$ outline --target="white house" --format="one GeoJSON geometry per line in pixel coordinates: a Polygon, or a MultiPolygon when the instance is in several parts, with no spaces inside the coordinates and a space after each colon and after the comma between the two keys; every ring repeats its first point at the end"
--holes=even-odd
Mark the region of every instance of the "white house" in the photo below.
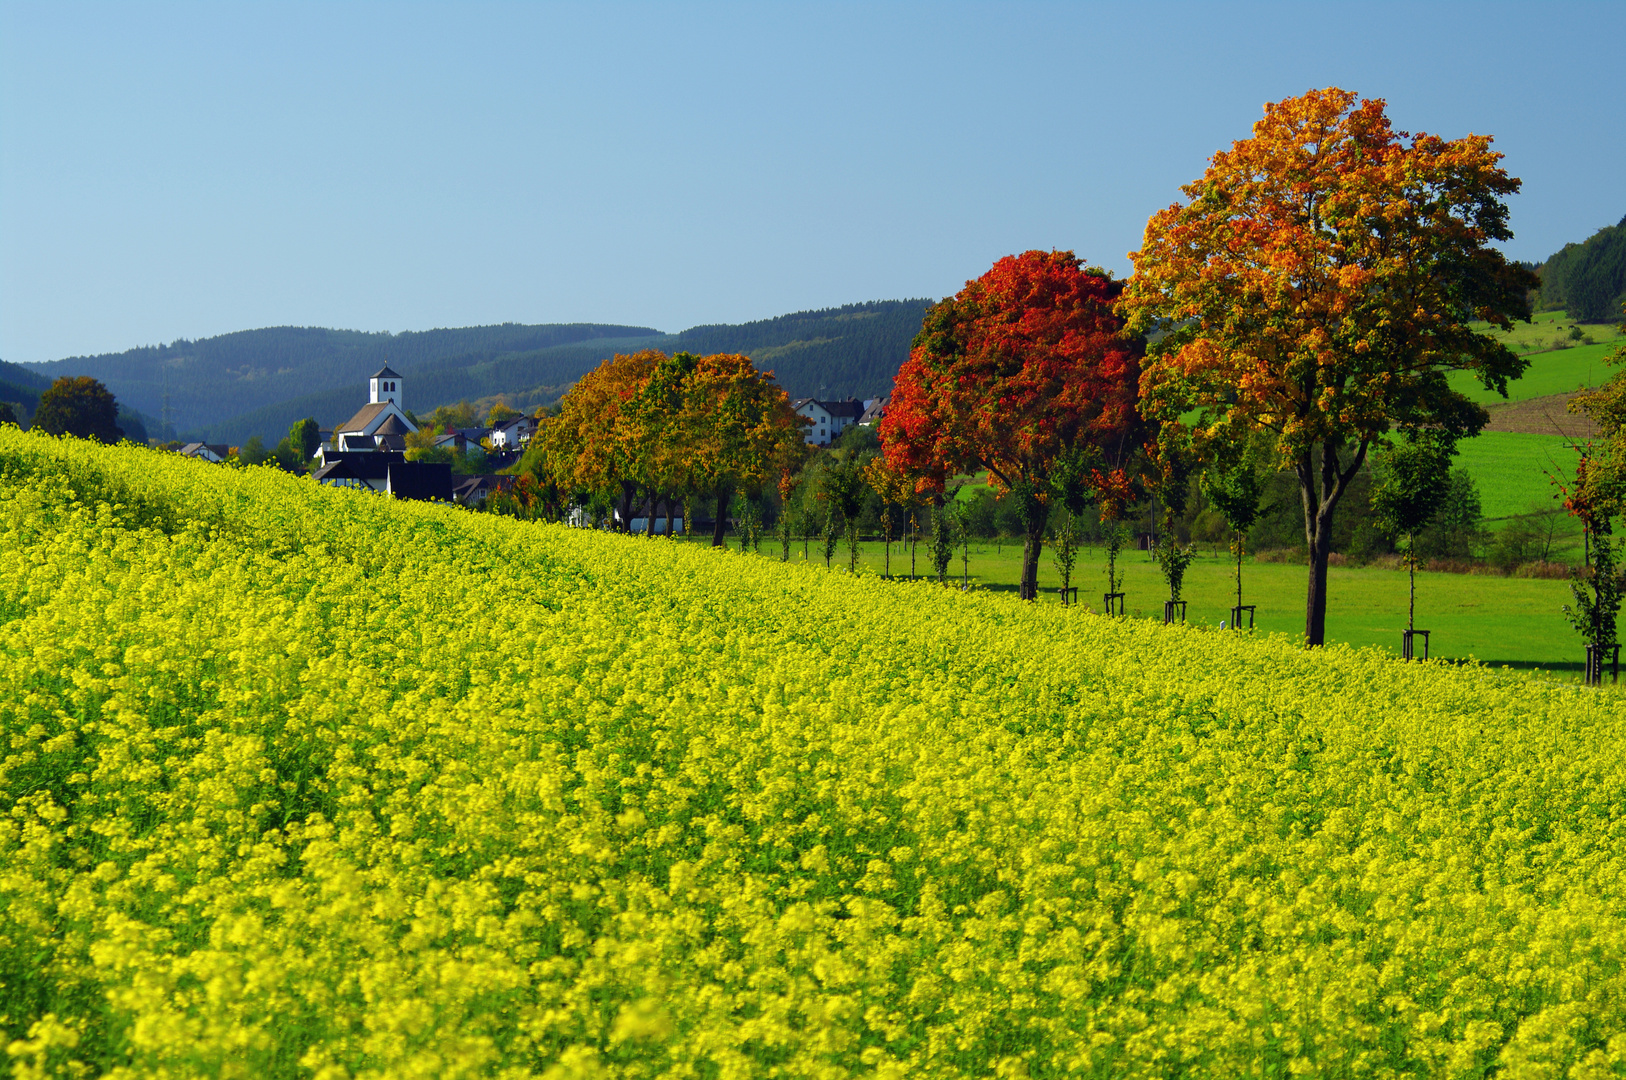
{"type": "Polygon", "coordinates": [[[180,448],[179,453],[185,456],[198,458],[213,463],[220,463],[228,457],[230,452],[229,447],[222,445],[193,442],[186,444],[180,448]]]}
{"type": "Polygon", "coordinates": [[[535,427],[535,420],[528,416],[520,416],[499,423],[490,429],[488,437],[492,448],[499,451],[520,449],[528,443],[535,427]]]}
{"type": "Polygon", "coordinates": [[[399,450],[404,447],[404,435],[416,432],[417,427],[406,415],[401,404],[403,400],[401,376],[386,366],[369,379],[369,403],[343,424],[335,426],[330,449],[341,452],[364,450],[399,450]]]}
{"type": "Polygon", "coordinates": [[[859,421],[865,412],[864,404],[852,398],[840,401],[826,401],[810,398],[793,400],[792,405],[795,412],[810,419],[812,423],[807,435],[807,442],[820,446],[828,446],[835,441],[843,430],[859,421]]]}

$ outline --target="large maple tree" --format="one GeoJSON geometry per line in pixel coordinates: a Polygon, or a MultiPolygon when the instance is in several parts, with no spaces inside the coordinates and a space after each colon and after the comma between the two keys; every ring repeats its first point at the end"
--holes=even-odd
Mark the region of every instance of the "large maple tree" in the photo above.
{"type": "Polygon", "coordinates": [[[1478,433],[1488,414],[1447,383],[1452,370],[1470,370],[1501,393],[1527,363],[1482,330],[1526,317],[1534,275],[1508,262],[1491,244],[1511,237],[1505,198],[1520,187],[1502,168],[1487,136],[1453,139],[1395,131],[1382,102],[1332,87],[1268,105],[1249,138],[1215,154],[1202,177],[1182,189],[1190,202],[1174,204],[1150,218],[1121,307],[1136,330],[1164,332],[1150,351],[1142,378],[1142,411],[1163,423],[1189,422],[1197,442],[1241,441],[1257,430],[1272,433],[1280,464],[1296,473],[1301,491],[1310,564],[1305,635],[1310,646],[1324,642],[1327,572],[1335,508],[1373,446],[1397,429],[1438,429],[1458,438],[1478,433]]]}
{"type": "Polygon", "coordinates": [[[1071,251],[1032,251],[1000,259],[989,271],[928,311],[908,358],[895,377],[893,393],[879,431],[887,461],[894,470],[917,478],[918,489],[940,488],[945,476],[987,470],[996,489],[1015,495],[1024,511],[1025,537],[1021,593],[1027,600],[1037,597],[1037,567],[1052,494],[1052,472],[1062,456],[1081,449],[1096,452],[1106,465],[1105,475],[1122,479],[1123,462],[1135,450],[1140,342],[1123,334],[1124,322],[1112,308],[1123,286],[1102,272],[1085,269],[1071,251]]]}

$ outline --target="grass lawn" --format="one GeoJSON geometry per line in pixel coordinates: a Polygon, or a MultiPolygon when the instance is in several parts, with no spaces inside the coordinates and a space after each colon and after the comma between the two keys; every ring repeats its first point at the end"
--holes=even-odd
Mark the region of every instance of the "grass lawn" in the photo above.
{"type": "Polygon", "coordinates": [[[1459,453],[1455,464],[1473,476],[1480,494],[1483,514],[1488,522],[1530,512],[1533,504],[1545,509],[1559,505],[1552,477],[1573,478],[1579,455],[1564,436],[1501,432],[1485,432],[1458,444],[1459,453]]]}
{"type": "Polygon", "coordinates": [[[1509,383],[1507,400],[1483,386],[1471,372],[1455,372],[1450,377],[1451,386],[1481,404],[1488,405],[1571,392],[1581,388],[1597,386],[1606,381],[1612,369],[1603,362],[1604,357],[1616,346],[1608,342],[1531,355],[1529,367],[1521,378],[1509,383]]]}
{"type": "MultiPolygon", "coordinates": [[[[1417,627],[1432,631],[1431,656],[1452,659],[1472,658],[1494,664],[1543,669],[1577,679],[1582,669],[1583,646],[1560,612],[1571,596],[1565,581],[1419,572],[1417,627]]],[[[1398,656],[1406,614],[1407,575],[1399,570],[1333,567],[1329,575],[1328,641],[1381,648],[1398,656]]],[[[1244,564],[1244,602],[1257,605],[1257,631],[1302,638],[1307,571],[1304,566],[1249,561],[1244,564]]],[[[1200,554],[1188,571],[1185,589],[1190,623],[1218,628],[1234,601],[1234,564],[1224,551],[1200,554]]],[[[1122,553],[1128,617],[1160,618],[1167,591],[1157,567],[1144,552],[1122,553]]],[[[972,544],[970,562],[971,586],[1015,594],[1020,570],[1020,544],[972,544]]],[[[1104,584],[1104,554],[1089,548],[1080,551],[1073,578],[1083,603],[1099,611],[1104,584]]],[[[1040,560],[1041,603],[1056,603],[1059,578],[1048,550],[1040,560]]],[[[861,546],[861,572],[879,574],[883,564],[883,544],[868,541],[861,546]]],[[[907,575],[910,566],[907,548],[893,544],[893,573],[907,575]]],[[[778,542],[766,538],[761,557],[779,558],[778,542]]],[[[921,574],[929,573],[929,558],[924,542],[917,555],[921,574]]],[[[843,544],[832,563],[845,570],[846,550],[843,544]]],[[[813,562],[821,561],[817,541],[808,547],[813,562]]],[[[958,584],[961,567],[958,552],[951,568],[958,584]]],[[[792,560],[802,560],[802,545],[792,545],[792,560]]]]}

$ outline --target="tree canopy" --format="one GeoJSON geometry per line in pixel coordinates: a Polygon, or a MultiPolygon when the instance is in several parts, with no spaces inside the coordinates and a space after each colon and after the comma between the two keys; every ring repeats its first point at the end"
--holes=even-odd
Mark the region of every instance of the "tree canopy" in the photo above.
{"type": "Polygon", "coordinates": [[[32,427],[54,435],[70,435],[111,443],[117,442],[124,434],[117,425],[118,405],[112,393],[99,381],[88,376],[58,378],[41,394],[32,427]]]}
{"type": "Polygon", "coordinates": [[[783,390],[743,354],[667,355],[656,349],[612,358],[581,379],[562,400],[560,415],[543,420],[525,468],[551,476],[563,489],[586,496],[609,494],[618,501],[622,523],[629,521],[640,494],[651,502],[698,496],[716,499],[719,526],[724,520],[729,499],[737,487],[755,492],[801,460],[805,420],[794,413],[783,390]]]}
{"type": "Polygon", "coordinates": [[[928,311],[908,359],[897,374],[880,433],[887,460],[895,471],[918,478],[918,487],[940,489],[946,476],[987,470],[998,489],[1014,493],[1027,511],[1022,596],[1035,598],[1039,551],[1047,518],[1051,477],[1056,460],[1076,447],[1093,447],[1118,473],[1136,443],[1136,391],[1141,345],[1123,334],[1124,323],[1112,308],[1123,286],[1100,270],[1086,269],[1071,251],[1033,251],[1000,259],[988,272],[928,311]]]}
{"type": "Polygon", "coordinates": [[[1188,199],[1152,216],[1121,306],[1136,329],[1161,332],[1142,377],[1143,409],[1164,423],[1190,422],[1197,443],[1244,440],[1263,430],[1273,437],[1278,458],[1299,479],[1311,565],[1306,614],[1306,643],[1319,646],[1324,638],[1326,573],[1335,507],[1372,447],[1395,429],[1437,428],[1457,438],[1477,433],[1489,419],[1484,409],[1447,384],[1450,371],[1469,370],[1501,393],[1527,364],[1498,340],[1473,328],[1476,319],[1506,329],[1514,318],[1528,318],[1533,274],[1508,262],[1491,244],[1511,238],[1504,199],[1520,186],[1500,168],[1487,136],[1450,139],[1393,130],[1382,102],[1332,87],[1268,105],[1251,137],[1215,154],[1203,176],[1182,189],[1188,199]]]}

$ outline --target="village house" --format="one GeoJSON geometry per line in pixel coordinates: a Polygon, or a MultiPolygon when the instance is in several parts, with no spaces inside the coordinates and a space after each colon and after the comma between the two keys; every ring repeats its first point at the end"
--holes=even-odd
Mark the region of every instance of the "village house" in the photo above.
{"type": "Polygon", "coordinates": [[[809,419],[811,423],[806,439],[811,444],[828,448],[847,427],[858,422],[865,412],[864,404],[853,398],[837,401],[831,401],[806,398],[792,401],[792,408],[796,413],[809,419]]]}
{"type": "Polygon", "coordinates": [[[488,436],[491,447],[499,451],[511,451],[521,449],[528,444],[535,429],[535,420],[528,416],[520,416],[499,423],[490,429],[488,436]]]}
{"type": "Polygon", "coordinates": [[[183,456],[193,457],[213,463],[220,463],[230,456],[230,448],[222,444],[208,444],[200,442],[191,442],[182,446],[178,452],[183,456]]]}

